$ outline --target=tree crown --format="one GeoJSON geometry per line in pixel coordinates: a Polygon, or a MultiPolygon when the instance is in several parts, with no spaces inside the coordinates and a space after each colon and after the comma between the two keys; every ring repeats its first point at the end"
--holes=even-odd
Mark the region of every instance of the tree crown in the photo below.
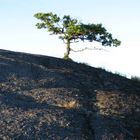
{"type": "Polygon", "coordinates": [[[49,13],[36,13],[34,16],[42,22],[36,24],[37,28],[41,29],[42,28],[46,28],[51,34],[55,34],[60,36],[58,37],[64,41],[64,42],[68,40],[70,41],[70,43],[74,41],[78,41],[80,40],[84,41],[86,40],[91,42],[94,41],[100,42],[103,46],[117,46],[121,44],[121,43],[119,40],[115,39],[113,39],[112,34],[107,32],[107,30],[101,25],[103,24],[85,24],[80,22],[76,19],[75,18],[71,18],[69,15],[65,15],[61,18],[51,12],[49,13]]]}

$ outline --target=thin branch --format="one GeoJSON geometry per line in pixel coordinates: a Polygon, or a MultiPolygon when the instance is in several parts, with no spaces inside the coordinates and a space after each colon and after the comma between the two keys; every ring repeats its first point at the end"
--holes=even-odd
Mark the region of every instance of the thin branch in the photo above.
{"type": "Polygon", "coordinates": [[[87,50],[99,50],[108,51],[106,49],[94,47],[95,48],[90,48],[86,47],[80,50],[75,50],[71,49],[71,51],[76,52],[81,52],[87,50]]]}

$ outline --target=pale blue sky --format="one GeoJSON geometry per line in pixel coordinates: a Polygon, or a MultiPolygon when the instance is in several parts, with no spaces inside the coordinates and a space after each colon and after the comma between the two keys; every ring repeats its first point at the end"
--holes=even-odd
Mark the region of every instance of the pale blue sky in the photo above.
{"type": "MultiPolygon", "coordinates": [[[[115,72],[119,72],[125,74],[129,76],[134,75],[140,76],[140,62],[139,64],[140,56],[139,54],[140,52],[140,0],[82,0],[84,1],[78,0],[63,0],[59,1],[51,0],[26,0],[22,1],[18,0],[0,0],[0,49],[5,49],[32,53],[39,54],[54,56],[62,58],[65,50],[65,46],[62,41],[57,38],[57,36],[51,36],[44,30],[39,30],[34,26],[38,21],[32,16],[38,12],[49,12],[51,11],[58,14],[60,16],[66,15],[70,15],[81,20],[85,23],[102,23],[108,31],[112,33],[114,37],[120,39],[122,42],[121,46],[117,48],[107,48],[106,47],[107,51],[87,51],[80,53],[71,53],[71,58],[76,61],[89,63],[91,65],[97,67],[104,67],[109,70],[115,72]]],[[[78,49],[85,46],[87,47],[100,46],[96,43],[82,43],[72,44],[72,48],[78,49]]]]}

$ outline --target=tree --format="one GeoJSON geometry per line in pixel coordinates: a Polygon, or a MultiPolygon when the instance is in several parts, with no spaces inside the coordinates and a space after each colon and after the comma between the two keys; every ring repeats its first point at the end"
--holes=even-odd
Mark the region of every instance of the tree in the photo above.
{"type": "MultiPolygon", "coordinates": [[[[33,16],[35,17],[41,21],[41,22],[36,24],[37,28],[39,29],[43,28],[48,29],[46,30],[52,34],[57,35],[59,35],[59,38],[63,40],[66,45],[66,53],[64,54],[64,58],[67,59],[69,58],[70,51],[72,51],[70,44],[73,42],[77,42],[81,40],[83,41],[87,41],[86,40],[91,42],[94,41],[100,42],[103,46],[118,46],[122,43],[119,40],[115,39],[113,39],[112,34],[107,32],[107,30],[101,25],[103,24],[85,24],[80,22],[76,19],[72,18],[68,15],[65,15],[61,18],[55,14],[54,14],[51,12],[47,13],[37,13],[33,16]]],[[[89,48],[84,48],[86,49],[82,49],[81,51],[87,49],[89,48]]]]}

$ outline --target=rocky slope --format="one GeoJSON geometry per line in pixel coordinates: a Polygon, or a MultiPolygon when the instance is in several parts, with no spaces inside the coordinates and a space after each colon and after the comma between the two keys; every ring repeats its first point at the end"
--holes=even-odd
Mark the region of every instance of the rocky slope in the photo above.
{"type": "Polygon", "coordinates": [[[105,71],[101,69],[93,68],[86,65],[51,57],[21,53],[12,52],[10,51],[0,50],[0,139],[5,140],[83,140],[135,140],[140,139],[140,83],[122,77],[105,71]]]}

